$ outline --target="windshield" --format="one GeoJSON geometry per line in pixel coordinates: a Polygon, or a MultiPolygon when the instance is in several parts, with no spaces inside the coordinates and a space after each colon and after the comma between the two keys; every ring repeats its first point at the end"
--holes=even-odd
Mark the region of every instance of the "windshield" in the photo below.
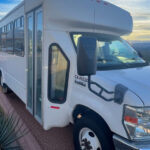
{"type": "Polygon", "coordinates": [[[72,38],[76,49],[77,49],[78,41],[78,39],[82,36],[88,36],[93,37],[97,39],[97,70],[119,69],[124,68],[130,68],[139,67],[147,65],[147,64],[143,59],[139,57],[136,51],[126,42],[119,37],[114,36],[110,35],[99,34],[81,33],[74,33],[76,34],[72,34],[72,38]]]}

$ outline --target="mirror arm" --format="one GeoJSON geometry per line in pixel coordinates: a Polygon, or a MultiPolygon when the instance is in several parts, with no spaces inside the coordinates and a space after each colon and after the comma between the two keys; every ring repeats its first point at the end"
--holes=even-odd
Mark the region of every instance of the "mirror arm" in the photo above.
{"type": "Polygon", "coordinates": [[[89,74],[88,79],[88,88],[91,89],[91,85],[90,87],[91,83],[91,76],[89,74]]]}
{"type": "Polygon", "coordinates": [[[106,101],[110,102],[115,100],[113,99],[115,98],[107,99],[106,97],[102,96],[102,93],[105,92],[108,94],[114,94],[114,91],[109,91],[95,82],[93,82],[91,81],[91,77],[89,74],[88,79],[88,87],[91,92],[98,96],[106,101]],[[93,84],[100,88],[100,92],[98,93],[91,88],[91,84],[93,84]]]}

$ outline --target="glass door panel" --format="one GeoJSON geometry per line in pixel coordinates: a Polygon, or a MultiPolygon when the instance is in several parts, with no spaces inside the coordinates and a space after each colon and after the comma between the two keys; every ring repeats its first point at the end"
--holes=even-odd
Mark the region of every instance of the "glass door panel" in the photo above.
{"type": "Polygon", "coordinates": [[[27,94],[27,107],[32,114],[33,112],[33,81],[34,83],[33,78],[33,53],[34,53],[33,50],[34,50],[33,47],[33,31],[34,33],[33,28],[33,13],[29,13],[31,14],[27,15],[27,33],[28,31],[27,36],[27,49],[28,47],[27,56],[27,71],[28,69],[27,76],[27,91],[28,89],[27,94]]]}
{"type": "Polygon", "coordinates": [[[43,25],[42,10],[40,9],[38,9],[27,15],[27,45],[28,49],[27,54],[27,71],[28,69],[27,76],[27,106],[28,110],[32,113],[39,122],[41,122],[42,114],[42,107],[41,109],[42,103],[42,41],[43,25]]]}
{"type": "Polygon", "coordinates": [[[41,120],[41,110],[42,94],[42,36],[43,30],[42,32],[43,28],[42,26],[43,20],[42,15],[42,11],[43,10],[39,9],[35,12],[35,114],[37,119],[40,120],[41,120]]]}

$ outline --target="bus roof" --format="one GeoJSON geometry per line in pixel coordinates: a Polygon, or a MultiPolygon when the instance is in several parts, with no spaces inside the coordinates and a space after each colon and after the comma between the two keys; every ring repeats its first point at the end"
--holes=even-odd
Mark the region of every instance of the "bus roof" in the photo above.
{"type": "Polygon", "coordinates": [[[131,16],[130,13],[110,3],[106,2],[102,0],[60,0],[29,0],[25,0],[21,3],[5,16],[1,21],[2,21],[10,15],[14,15],[12,14],[18,9],[24,5],[25,6],[24,10],[24,14],[25,13],[29,12],[40,5],[42,5],[44,14],[44,28],[48,30],[49,29],[63,30],[71,32],[80,31],[85,31],[110,33],[119,35],[123,35],[131,33],[133,28],[133,21],[131,16]]]}
{"type": "MultiPolygon", "coordinates": [[[[91,30],[91,32],[106,32],[110,33],[111,32],[115,34],[120,35],[128,34],[132,32],[133,25],[133,21],[131,16],[130,13],[110,3],[100,0],[44,0],[44,2],[45,20],[50,21],[44,24],[47,24],[46,29],[50,28],[50,26],[54,26],[52,28],[61,29],[63,28],[68,31],[86,31],[86,32],[91,30]]],[[[26,0],[29,1],[33,1],[31,0],[26,0]]]]}

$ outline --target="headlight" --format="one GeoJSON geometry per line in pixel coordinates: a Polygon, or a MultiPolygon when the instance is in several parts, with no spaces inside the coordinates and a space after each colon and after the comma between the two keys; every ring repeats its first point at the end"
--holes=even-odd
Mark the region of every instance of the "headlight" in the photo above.
{"type": "Polygon", "coordinates": [[[123,121],[123,123],[128,134],[131,140],[141,140],[150,139],[150,107],[143,107],[141,108],[137,107],[125,106],[123,121]]]}

